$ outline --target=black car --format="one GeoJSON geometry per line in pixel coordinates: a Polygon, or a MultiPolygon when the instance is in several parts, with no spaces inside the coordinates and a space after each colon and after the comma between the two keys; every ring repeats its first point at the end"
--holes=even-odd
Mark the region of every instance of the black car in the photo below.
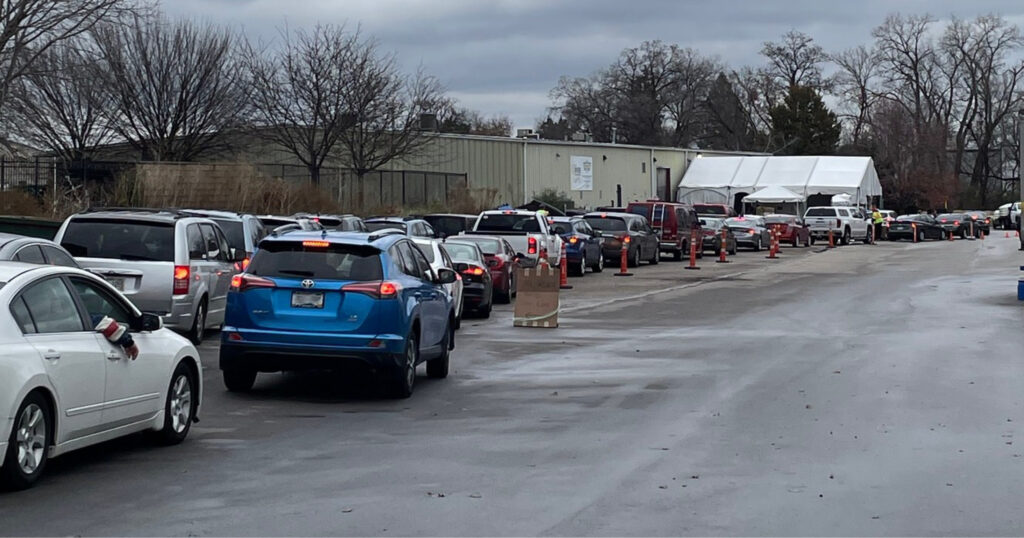
{"type": "Polygon", "coordinates": [[[431,225],[439,238],[444,238],[458,235],[462,232],[468,230],[472,230],[479,215],[459,214],[430,214],[420,217],[425,221],[431,225]]]}
{"type": "Polygon", "coordinates": [[[737,243],[736,236],[726,223],[724,219],[718,218],[702,217],[700,220],[703,235],[702,240],[702,251],[712,250],[716,256],[720,256],[722,247],[722,235],[724,229],[726,238],[725,246],[727,254],[734,255],[737,253],[737,243]]]}
{"type": "Polygon", "coordinates": [[[436,233],[432,226],[423,219],[404,217],[372,217],[364,220],[364,224],[369,231],[374,232],[386,229],[397,229],[409,236],[431,238],[437,238],[436,233]]]}
{"type": "Polygon", "coordinates": [[[639,215],[627,213],[607,212],[592,212],[586,214],[583,218],[590,226],[604,238],[602,251],[605,261],[619,265],[623,243],[627,245],[627,265],[635,268],[643,259],[652,264],[657,264],[660,260],[660,248],[658,235],[650,226],[645,218],[639,215]]]}
{"type": "Polygon", "coordinates": [[[962,213],[949,213],[945,214],[941,214],[936,217],[937,222],[944,230],[946,237],[950,233],[962,239],[964,239],[971,235],[973,227],[972,221],[969,215],[962,213]]]}
{"type": "Polygon", "coordinates": [[[604,256],[602,251],[604,238],[581,217],[552,217],[550,227],[553,232],[560,235],[566,247],[566,254],[569,272],[575,276],[583,276],[587,268],[592,268],[595,273],[602,272],[604,267],[604,256]]]}
{"type": "Polygon", "coordinates": [[[487,264],[485,255],[478,244],[471,242],[460,242],[453,239],[445,241],[442,246],[454,263],[456,271],[460,274],[463,282],[463,294],[464,308],[468,308],[485,318],[489,317],[492,309],[493,299],[493,279],[487,264]]]}
{"type": "Polygon", "coordinates": [[[990,235],[991,231],[992,219],[985,211],[975,210],[970,210],[965,213],[972,219],[974,227],[976,231],[975,235],[980,237],[980,234],[990,235]]]}
{"type": "Polygon", "coordinates": [[[891,241],[895,241],[903,239],[914,239],[915,233],[918,241],[923,241],[927,239],[944,239],[948,236],[948,232],[932,216],[921,214],[915,214],[911,215],[903,215],[898,217],[893,221],[889,223],[887,234],[887,239],[891,241]]]}

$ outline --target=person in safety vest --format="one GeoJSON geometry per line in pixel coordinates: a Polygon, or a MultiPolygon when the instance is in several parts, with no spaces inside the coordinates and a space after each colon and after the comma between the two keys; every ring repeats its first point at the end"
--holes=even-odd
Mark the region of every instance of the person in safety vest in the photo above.
{"type": "Polygon", "coordinates": [[[882,231],[884,219],[882,215],[879,211],[877,207],[872,206],[872,214],[871,214],[873,226],[873,240],[880,240],[881,238],[882,231]]]}

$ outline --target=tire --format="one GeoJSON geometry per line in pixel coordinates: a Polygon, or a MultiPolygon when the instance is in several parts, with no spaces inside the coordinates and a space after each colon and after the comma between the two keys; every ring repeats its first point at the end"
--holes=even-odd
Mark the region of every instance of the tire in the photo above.
{"type": "Polygon", "coordinates": [[[918,233],[918,241],[923,243],[926,239],[925,233],[923,230],[919,230],[918,233]]]}
{"type": "Polygon", "coordinates": [[[727,253],[730,255],[736,255],[738,251],[738,249],[737,245],[734,244],[731,249],[727,250],[727,253]]]}
{"type": "Polygon", "coordinates": [[[205,326],[207,319],[207,310],[208,310],[206,297],[203,297],[194,317],[193,324],[186,336],[194,345],[200,345],[205,335],[205,326]]]}
{"type": "Polygon", "coordinates": [[[722,248],[719,244],[714,250],[714,253],[716,257],[720,257],[721,256],[722,248]]]}
{"type": "Polygon", "coordinates": [[[959,238],[962,239],[966,239],[967,235],[966,231],[962,229],[961,229],[959,233],[959,238]]]}
{"type": "Polygon", "coordinates": [[[489,318],[491,314],[493,304],[489,302],[485,307],[481,307],[477,312],[480,318],[485,319],[489,318]]]}
{"type": "Polygon", "coordinates": [[[443,350],[441,356],[431,360],[427,361],[426,368],[427,376],[434,379],[442,379],[447,377],[449,372],[450,358],[450,353],[451,349],[454,345],[454,328],[449,328],[443,343],[443,350]]]}
{"type": "Polygon", "coordinates": [[[390,374],[389,393],[394,398],[403,399],[411,396],[414,390],[415,382],[416,364],[419,358],[418,337],[414,331],[407,337],[405,349],[400,358],[400,363],[393,368],[390,374]]]}
{"type": "Polygon", "coordinates": [[[650,265],[656,265],[660,263],[660,259],[661,255],[660,249],[655,249],[654,254],[650,261],[649,262],[650,265]]]}
{"type": "Polygon", "coordinates": [[[229,392],[236,392],[243,393],[251,390],[258,373],[254,370],[243,368],[234,367],[222,370],[223,381],[226,388],[229,392]]]}
{"type": "Polygon", "coordinates": [[[640,249],[638,246],[629,256],[627,263],[627,267],[638,267],[641,259],[640,253],[640,249]]]}
{"type": "Polygon", "coordinates": [[[597,262],[592,268],[592,273],[599,273],[603,272],[604,268],[605,262],[603,254],[602,254],[597,257],[597,262]]]}
{"type": "Polygon", "coordinates": [[[863,244],[871,244],[871,240],[873,232],[873,231],[869,230],[865,235],[863,240],[863,244]]]}
{"type": "Polygon", "coordinates": [[[508,291],[502,292],[495,289],[492,293],[492,302],[495,302],[499,304],[507,304],[511,303],[511,282],[509,282],[509,287],[508,291]]]}
{"type": "Polygon", "coordinates": [[[753,248],[754,253],[755,252],[759,252],[761,249],[761,241],[759,236],[755,241],[753,248]]]}
{"type": "Polygon", "coordinates": [[[672,257],[673,261],[681,261],[683,258],[683,253],[686,249],[686,245],[684,243],[684,246],[680,249],[678,249],[672,252],[672,257]]]}
{"type": "Polygon", "coordinates": [[[581,253],[581,261],[577,264],[575,266],[571,266],[569,272],[571,276],[575,276],[580,277],[584,276],[586,272],[587,264],[586,256],[585,251],[581,253]]]}
{"type": "Polygon", "coordinates": [[[53,413],[47,400],[40,392],[32,392],[23,401],[15,414],[3,467],[0,467],[0,484],[8,489],[21,490],[32,487],[43,473],[48,461],[48,449],[52,443],[53,429],[53,413]]]}
{"type": "Polygon", "coordinates": [[[807,238],[804,241],[804,245],[802,245],[806,248],[808,248],[814,244],[814,238],[808,234],[807,238]]]}
{"type": "Polygon", "coordinates": [[[190,367],[184,362],[180,362],[172,374],[164,407],[164,422],[163,429],[158,432],[158,440],[165,445],[175,445],[181,443],[187,436],[195,416],[196,404],[195,395],[197,395],[195,375],[190,367]]]}
{"type": "Polygon", "coordinates": [[[841,238],[840,243],[845,246],[845,245],[849,245],[851,241],[851,236],[849,228],[845,229],[841,238]]]}
{"type": "Polygon", "coordinates": [[[794,248],[799,248],[799,241],[797,235],[794,234],[794,236],[792,240],[792,245],[790,245],[794,248]]]}

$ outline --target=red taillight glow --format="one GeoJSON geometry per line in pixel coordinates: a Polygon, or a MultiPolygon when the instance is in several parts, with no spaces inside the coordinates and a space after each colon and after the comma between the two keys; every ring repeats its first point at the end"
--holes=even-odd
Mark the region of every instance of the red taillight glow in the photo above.
{"type": "Polygon", "coordinates": [[[268,279],[246,274],[239,274],[233,276],[231,280],[231,289],[240,292],[253,288],[271,288],[276,287],[276,284],[272,281],[268,279]]]}
{"type": "Polygon", "coordinates": [[[361,282],[349,284],[342,287],[342,291],[344,292],[365,294],[378,299],[388,299],[396,297],[399,291],[402,289],[400,283],[389,281],[372,281],[368,282],[361,282]]]}
{"type": "Polygon", "coordinates": [[[307,240],[302,242],[302,246],[310,248],[326,248],[331,244],[327,241],[307,240]]]}
{"type": "Polygon", "coordinates": [[[958,221],[954,221],[953,223],[954,225],[958,225],[961,223],[958,221]]]}
{"type": "Polygon", "coordinates": [[[189,266],[175,266],[173,272],[173,295],[180,295],[187,294],[189,290],[189,284],[191,271],[189,266]]]}
{"type": "Polygon", "coordinates": [[[249,265],[251,260],[248,257],[243,260],[234,264],[236,271],[242,272],[246,270],[249,265]]]}
{"type": "Polygon", "coordinates": [[[579,238],[574,236],[569,238],[569,243],[572,244],[576,244],[578,241],[579,243],[579,238]]]}
{"type": "Polygon", "coordinates": [[[469,275],[478,276],[482,276],[485,272],[483,269],[477,266],[472,267],[467,269],[463,271],[464,274],[469,275]]]}
{"type": "Polygon", "coordinates": [[[757,230],[755,229],[749,229],[748,232],[749,234],[753,235],[757,234],[757,230]]]}
{"type": "Polygon", "coordinates": [[[625,236],[623,236],[622,241],[627,244],[631,242],[631,237],[627,235],[625,236]]]}
{"type": "Polygon", "coordinates": [[[534,255],[532,254],[537,254],[537,239],[534,237],[528,237],[528,245],[527,254],[534,255]]]}
{"type": "Polygon", "coordinates": [[[239,341],[243,340],[242,336],[238,333],[234,332],[228,334],[228,339],[232,341],[239,341]]]}
{"type": "Polygon", "coordinates": [[[945,223],[946,221],[947,223],[947,219],[941,219],[941,222],[945,223]]]}

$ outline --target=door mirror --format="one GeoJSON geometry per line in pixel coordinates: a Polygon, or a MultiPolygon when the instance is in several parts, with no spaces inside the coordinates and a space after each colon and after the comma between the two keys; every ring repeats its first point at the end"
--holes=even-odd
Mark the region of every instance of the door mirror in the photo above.
{"type": "Polygon", "coordinates": [[[140,319],[140,323],[141,331],[145,331],[149,332],[158,330],[164,327],[163,325],[161,317],[155,314],[149,313],[143,313],[140,319]]]}
{"type": "Polygon", "coordinates": [[[437,279],[440,284],[449,284],[455,282],[457,276],[455,271],[451,269],[447,268],[438,268],[437,271],[437,279]]]}
{"type": "Polygon", "coordinates": [[[243,250],[232,248],[231,251],[231,260],[229,261],[236,262],[240,262],[244,261],[247,257],[247,253],[243,250]]]}

